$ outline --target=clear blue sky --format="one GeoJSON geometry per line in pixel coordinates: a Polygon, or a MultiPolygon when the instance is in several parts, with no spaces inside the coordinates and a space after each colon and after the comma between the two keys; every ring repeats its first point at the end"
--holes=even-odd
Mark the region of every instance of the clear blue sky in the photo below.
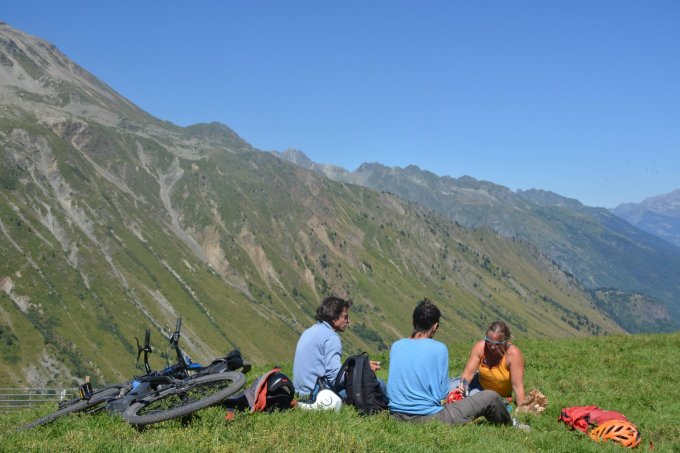
{"type": "Polygon", "coordinates": [[[213,121],[224,123],[257,148],[267,150],[300,149],[316,162],[331,163],[353,170],[363,162],[379,162],[391,166],[417,165],[440,175],[468,175],[516,189],[540,188],[575,198],[588,205],[609,207],[680,189],[680,1],[573,0],[549,1],[309,1],[62,1],[3,0],[0,21],[54,43],[64,53],[146,111],[182,126],[213,121]]]}

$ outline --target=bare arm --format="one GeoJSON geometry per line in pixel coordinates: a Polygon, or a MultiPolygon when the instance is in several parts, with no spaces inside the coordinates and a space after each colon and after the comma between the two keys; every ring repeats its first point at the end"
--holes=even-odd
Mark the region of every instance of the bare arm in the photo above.
{"type": "Polygon", "coordinates": [[[473,345],[467,362],[461,375],[461,387],[464,379],[469,383],[472,379],[475,373],[478,369],[483,355],[484,341],[480,341],[473,345]]]}
{"type": "Polygon", "coordinates": [[[517,407],[524,402],[525,397],[524,382],[523,384],[525,365],[524,359],[520,350],[516,346],[511,345],[507,352],[506,361],[510,371],[512,387],[515,394],[516,402],[517,407]]]}

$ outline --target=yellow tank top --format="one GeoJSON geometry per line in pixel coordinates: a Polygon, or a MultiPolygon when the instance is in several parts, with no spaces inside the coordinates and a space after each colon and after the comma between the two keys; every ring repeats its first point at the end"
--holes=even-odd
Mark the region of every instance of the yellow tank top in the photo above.
{"type": "Polygon", "coordinates": [[[497,366],[490,368],[482,362],[480,363],[479,372],[479,384],[486,390],[493,390],[503,397],[512,397],[512,386],[509,367],[508,369],[505,356],[503,356],[500,363],[497,366]]]}

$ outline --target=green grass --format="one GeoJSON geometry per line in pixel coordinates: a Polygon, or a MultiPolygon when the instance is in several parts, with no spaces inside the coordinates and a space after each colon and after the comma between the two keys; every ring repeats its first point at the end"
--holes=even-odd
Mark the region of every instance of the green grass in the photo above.
{"type": "MultiPolygon", "coordinates": [[[[436,422],[418,425],[392,421],[386,413],[362,418],[350,407],[345,406],[340,413],[305,412],[300,410],[271,414],[239,414],[234,421],[226,422],[222,408],[208,408],[185,424],[175,421],[165,422],[139,431],[117,418],[106,415],[64,417],[53,424],[26,432],[14,432],[15,428],[52,410],[48,407],[0,414],[0,451],[246,451],[270,452],[281,451],[423,451],[584,452],[622,451],[622,447],[614,444],[597,444],[580,432],[571,430],[556,420],[562,407],[592,404],[622,412],[642,431],[642,443],[638,450],[649,451],[651,441],[655,452],[680,451],[680,389],[674,381],[680,374],[677,352],[680,348],[680,333],[668,334],[597,337],[568,340],[525,339],[518,343],[527,359],[526,389],[539,388],[549,399],[547,410],[542,415],[521,415],[520,419],[534,429],[527,433],[507,427],[493,426],[482,420],[462,427],[454,427],[436,422]]],[[[470,344],[449,344],[452,375],[458,374],[464,363],[470,344]]],[[[384,370],[379,372],[380,377],[387,378],[388,358],[382,357],[384,370]]],[[[251,371],[250,380],[264,370],[251,371]]],[[[283,370],[290,373],[289,363],[283,370]]]]}

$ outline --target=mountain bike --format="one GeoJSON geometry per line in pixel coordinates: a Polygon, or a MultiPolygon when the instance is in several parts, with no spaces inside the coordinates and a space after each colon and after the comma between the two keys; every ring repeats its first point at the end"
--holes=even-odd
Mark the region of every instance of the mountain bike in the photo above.
{"type": "Polygon", "coordinates": [[[193,362],[179,347],[181,318],[177,318],[175,330],[169,337],[169,341],[176,354],[176,363],[168,366],[160,371],[152,371],[148,359],[153,350],[150,345],[150,330],[146,329],[144,343],[141,347],[137,338],[137,364],[143,352],[145,375],[135,377],[127,382],[112,385],[96,390],[87,382],[80,387],[80,397],[60,403],[58,410],[19,428],[23,430],[49,423],[60,417],[71,413],[84,412],[92,415],[105,409],[111,414],[118,414],[131,424],[141,426],[184,416],[223,401],[243,387],[246,379],[244,374],[250,370],[250,364],[243,361],[237,349],[226,356],[215,360],[209,365],[205,367],[193,362]]]}

